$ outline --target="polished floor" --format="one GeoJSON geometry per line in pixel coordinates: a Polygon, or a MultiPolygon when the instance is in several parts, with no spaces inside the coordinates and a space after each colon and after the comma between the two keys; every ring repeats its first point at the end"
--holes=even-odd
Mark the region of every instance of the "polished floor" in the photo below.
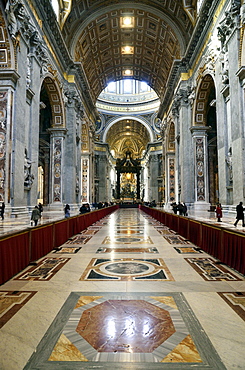
{"type": "MultiPolygon", "coordinates": [[[[41,369],[155,369],[245,369],[244,347],[245,339],[245,277],[226,266],[215,263],[215,259],[168,228],[137,209],[120,209],[90,227],[47,255],[0,287],[0,370],[41,369]]],[[[31,226],[29,220],[13,220],[7,219],[2,222],[2,233],[31,226]]],[[[224,227],[234,228],[232,216],[223,221],[224,227]]],[[[43,215],[42,224],[62,215],[43,215]]],[[[211,222],[216,222],[211,214],[207,218],[211,222]]]]}

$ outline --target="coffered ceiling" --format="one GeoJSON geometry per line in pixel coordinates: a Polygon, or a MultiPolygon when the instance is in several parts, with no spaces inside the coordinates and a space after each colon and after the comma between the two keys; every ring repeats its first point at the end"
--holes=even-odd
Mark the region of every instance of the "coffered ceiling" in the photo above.
{"type": "Polygon", "coordinates": [[[183,56],[192,34],[196,11],[196,1],[188,0],[155,0],[149,1],[145,0],[137,1],[117,0],[113,1],[89,0],[73,0],[71,10],[65,22],[62,30],[63,36],[74,59],[77,63],[81,63],[84,71],[93,101],[95,102],[100,93],[107,85],[111,81],[119,80],[128,76],[140,80],[145,81],[153,88],[160,98],[164,95],[171,69],[175,60],[180,60],[183,56]],[[129,17],[130,21],[125,25],[125,17],[129,17]]]}

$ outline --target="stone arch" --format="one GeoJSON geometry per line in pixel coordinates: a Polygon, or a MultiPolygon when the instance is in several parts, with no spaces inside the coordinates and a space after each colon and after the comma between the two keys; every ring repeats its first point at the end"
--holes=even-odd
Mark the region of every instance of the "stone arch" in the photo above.
{"type": "Polygon", "coordinates": [[[206,74],[201,80],[198,87],[197,88],[196,100],[194,106],[194,125],[206,126],[207,124],[207,115],[206,115],[208,107],[210,94],[211,91],[214,87],[214,81],[211,75],[210,74],[206,74]]]}
{"type": "Polygon", "coordinates": [[[108,132],[111,127],[116,123],[122,120],[122,119],[127,120],[133,120],[137,121],[146,127],[146,128],[148,132],[150,137],[150,141],[153,142],[154,140],[154,135],[152,130],[148,124],[142,119],[138,117],[127,115],[126,116],[122,118],[123,117],[118,117],[110,121],[109,125],[105,128],[102,139],[103,142],[105,142],[107,135],[108,132]]]}
{"type": "Polygon", "coordinates": [[[14,69],[15,67],[16,55],[16,51],[17,41],[16,41],[14,46],[12,42],[10,42],[10,39],[4,16],[1,7],[0,10],[0,61],[0,72],[1,70],[10,69],[14,69]]]}
{"type": "MultiPolygon", "coordinates": [[[[65,126],[64,109],[64,105],[61,97],[61,93],[58,85],[53,76],[45,76],[40,87],[40,103],[39,126],[39,148],[38,171],[38,195],[39,193],[38,201],[46,205],[51,203],[54,197],[49,184],[52,183],[50,174],[55,172],[52,166],[57,166],[54,168],[61,168],[60,158],[54,154],[55,150],[57,152],[59,151],[53,148],[54,144],[51,137],[55,131],[60,132],[65,126]]],[[[55,186],[60,189],[61,188],[60,184],[61,180],[60,176],[55,176],[55,186]]],[[[61,197],[59,192],[58,200],[60,201],[61,197]]]]}
{"type": "Polygon", "coordinates": [[[207,186],[209,197],[208,202],[214,207],[219,201],[219,190],[218,167],[218,159],[217,136],[216,100],[216,91],[214,79],[210,74],[205,74],[202,78],[197,89],[196,99],[194,109],[194,121],[193,130],[200,128],[203,128],[203,133],[205,133],[201,140],[203,140],[204,150],[203,166],[205,167],[204,172],[208,175],[204,180],[207,186]]]}
{"type": "Polygon", "coordinates": [[[175,127],[174,122],[171,122],[169,126],[168,132],[167,135],[167,139],[166,144],[167,142],[166,149],[169,152],[175,152],[175,127]]]}
{"type": "Polygon", "coordinates": [[[54,127],[58,127],[62,128],[65,127],[64,105],[63,102],[60,89],[57,82],[56,81],[53,77],[54,76],[46,76],[43,81],[42,86],[44,85],[46,89],[47,93],[49,97],[52,114],[52,122],[51,126],[54,127]]]}

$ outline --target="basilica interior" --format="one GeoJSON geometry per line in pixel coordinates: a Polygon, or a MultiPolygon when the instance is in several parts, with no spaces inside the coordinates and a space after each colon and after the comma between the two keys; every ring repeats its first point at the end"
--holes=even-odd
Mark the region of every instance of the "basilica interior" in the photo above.
{"type": "Polygon", "coordinates": [[[245,251],[244,219],[235,225],[237,204],[245,202],[245,0],[239,0],[114,0],[0,0],[0,219],[0,348],[3,355],[0,359],[0,370],[39,369],[192,369],[241,369],[245,367],[243,348],[245,337],[245,251]],[[37,225],[33,227],[32,211],[39,203],[44,207],[37,225]],[[186,205],[187,212],[175,214],[173,204],[186,205]],[[80,206],[90,204],[90,213],[79,214],[80,206]],[[222,220],[217,219],[215,211],[219,203],[222,210],[222,220]],[[65,219],[64,206],[69,205],[70,217],[65,219]]]}

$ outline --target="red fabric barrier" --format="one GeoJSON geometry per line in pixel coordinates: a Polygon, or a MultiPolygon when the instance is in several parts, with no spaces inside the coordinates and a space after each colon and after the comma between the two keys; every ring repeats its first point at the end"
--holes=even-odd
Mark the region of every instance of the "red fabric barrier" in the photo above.
{"type": "Polygon", "coordinates": [[[179,217],[175,215],[172,215],[171,213],[172,218],[171,216],[171,229],[177,232],[179,232],[179,217]]]}
{"type": "Polygon", "coordinates": [[[214,226],[202,224],[202,233],[201,242],[199,245],[203,250],[213,256],[214,256],[219,259],[222,257],[222,234],[221,229],[213,227],[214,226]]]}
{"type": "Polygon", "coordinates": [[[0,284],[2,284],[21,271],[28,266],[29,262],[29,232],[27,231],[20,234],[4,239],[0,240],[0,284]]]}
{"type": "Polygon", "coordinates": [[[30,242],[31,246],[30,251],[30,261],[34,261],[37,260],[42,257],[48,253],[54,248],[53,231],[54,225],[52,224],[30,230],[30,242]]]}
{"type": "Polygon", "coordinates": [[[69,239],[68,224],[67,219],[60,221],[54,223],[54,248],[56,248],[63,244],[69,239]]]}
{"type": "Polygon", "coordinates": [[[203,250],[244,275],[245,273],[245,235],[238,233],[232,232],[201,222],[196,221],[189,218],[180,217],[173,214],[143,206],[139,206],[145,213],[149,214],[153,217],[172,229],[176,231],[194,244],[202,248],[203,250]]]}
{"type": "Polygon", "coordinates": [[[184,217],[179,217],[179,229],[178,233],[184,237],[184,238],[189,239],[189,219],[184,217]]]}
{"type": "Polygon", "coordinates": [[[223,262],[230,266],[244,275],[245,275],[245,236],[231,232],[225,231],[224,229],[222,261],[223,262]]]}
{"type": "Polygon", "coordinates": [[[201,231],[201,224],[200,222],[189,219],[189,234],[188,239],[194,244],[198,246],[200,246],[202,238],[201,231]]]}

